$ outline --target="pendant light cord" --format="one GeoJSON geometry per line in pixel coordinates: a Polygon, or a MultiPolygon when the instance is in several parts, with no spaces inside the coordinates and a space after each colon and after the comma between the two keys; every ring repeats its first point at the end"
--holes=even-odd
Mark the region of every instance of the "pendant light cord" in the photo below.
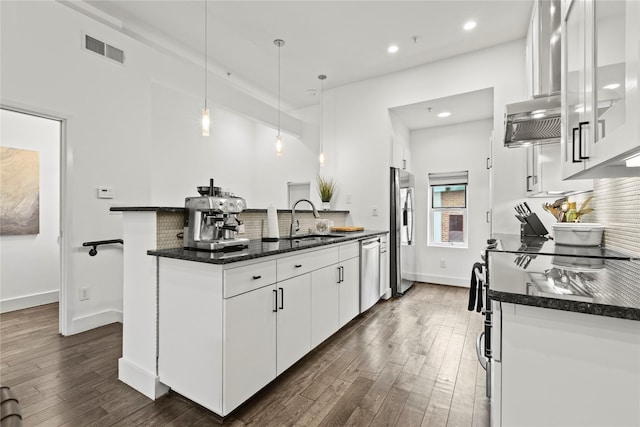
{"type": "Polygon", "coordinates": [[[208,8],[208,0],[205,0],[205,5],[204,3],[205,8],[204,21],[204,32],[205,36],[204,45],[204,68],[205,74],[204,78],[205,82],[204,107],[206,111],[207,108],[207,81],[208,75],[207,77],[208,72],[207,65],[207,46],[208,34],[207,30],[208,24],[207,26],[208,8]]]}
{"type": "Polygon", "coordinates": [[[281,49],[282,43],[278,43],[278,137],[280,136],[281,118],[281,49]]]}

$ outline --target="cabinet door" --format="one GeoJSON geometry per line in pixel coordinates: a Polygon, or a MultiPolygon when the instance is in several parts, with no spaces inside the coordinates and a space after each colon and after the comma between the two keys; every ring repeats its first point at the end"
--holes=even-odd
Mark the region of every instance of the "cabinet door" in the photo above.
{"type": "Polygon", "coordinates": [[[586,145],[583,140],[586,136],[583,128],[591,109],[588,103],[586,88],[587,74],[585,52],[585,30],[586,26],[585,15],[588,1],[576,0],[568,3],[562,24],[562,41],[563,45],[562,54],[563,58],[562,62],[563,86],[562,106],[563,112],[562,118],[563,122],[561,143],[562,147],[562,162],[563,178],[569,177],[584,170],[585,164],[581,157],[585,157],[586,145]]]}
{"type": "Polygon", "coordinates": [[[311,348],[315,347],[321,343],[339,329],[339,300],[338,283],[340,274],[339,265],[331,265],[315,271],[311,272],[311,348]]]}
{"type": "Polygon", "coordinates": [[[341,263],[340,267],[342,268],[341,279],[339,286],[339,327],[343,326],[359,314],[360,302],[360,289],[359,258],[352,258],[341,263]]]}
{"type": "Polygon", "coordinates": [[[634,80],[627,77],[626,44],[632,41],[626,38],[626,13],[627,1],[612,1],[602,2],[594,1],[592,10],[593,16],[595,45],[593,51],[593,61],[595,68],[593,74],[593,124],[593,137],[588,151],[589,159],[588,166],[597,164],[638,145],[637,141],[630,141],[624,134],[627,116],[627,94],[628,90],[626,83],[634,80]]]}
{"type": "Polygon", "coordinates": [[[311,274],[306,274],[277,283],[278,298],[277,327],[277,374],[279,375],[303,356],[310,351],[311,345],[311,274]]]}
{"type": "Polygon", "coordinates": [[[224,415],[231,411],[271,381],[276,377],[276,289],[272,284],[259,289],[224,300],[224,362],[223,401],[224,415]]]}
{"type": "Polygon", "coordinates": [[[541,145],[535,145],[526,147],[526,171],[525,194],[527,196],[538,193],[542,191],[541,168],[541,160],[540,158],[542,147],[541,145]]]}

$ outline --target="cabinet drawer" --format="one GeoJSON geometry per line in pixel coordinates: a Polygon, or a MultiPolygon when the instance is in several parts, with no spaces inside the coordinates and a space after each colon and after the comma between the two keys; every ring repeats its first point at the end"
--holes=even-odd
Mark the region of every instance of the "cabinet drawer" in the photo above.
{"type": "Polygon", "coordinates": [[[229,298],[276,282],[276,260],[273,261],[263,262],[235,268],[228,269],[224,271],[224,285],[223,298],[229,298]]]}
{"type": "Polygon", "coordinates": [[[359,242],[353,242],[355,243],[350,243],[339,247],[339,260],[341,261],[357,257],[359,256],[359,242]]]}
{"type": "Polygon", "coordinates": [[[334,247],[305,253],[284,258],[277,259],[277,280],[279,281],[310,272],[331,264],[338,263],[339,259],[338,252],[338,248],[334,247]]]}

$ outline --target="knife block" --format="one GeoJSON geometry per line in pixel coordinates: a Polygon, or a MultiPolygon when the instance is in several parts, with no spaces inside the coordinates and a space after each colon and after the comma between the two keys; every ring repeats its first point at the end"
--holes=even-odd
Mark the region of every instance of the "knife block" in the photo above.
{"type": "Polygon", "coordinates": [[[532,213],[525,216],[520,216],[517,218],[521,221],[520,228],[521,241],[526,238],[535,237],[544,237],[548,235],[548,231],[539,218],[536,213],[532,213]]]}

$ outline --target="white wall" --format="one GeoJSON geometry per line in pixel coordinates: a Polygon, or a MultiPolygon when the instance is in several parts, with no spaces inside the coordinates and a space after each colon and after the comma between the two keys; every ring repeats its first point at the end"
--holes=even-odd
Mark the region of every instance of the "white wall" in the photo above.
{"type": "Polygon", "coordinates": [[[60,224],[60,122],[5,110],[0,111],[1,146],[35,151],[39,152],[40,173],[39,178],[39,235],[0,235],[0,313],[42,304],[58,301],[60,281],[60,250],[58,243],[60,224]]]}
{"type": "MultiPolygon", "coordinates": [[[[182,207],[186,195],[195,194],[195,186],[207,184],[209,178],[243,196],[257,179],[251,172],[266,169],[274,183],[274,175],[281,174],[285,189],[290,169],[296,172],[306,168],[308,176],[315,176],[316,164],[298,164],[291,156],[276,167],[275,159],[259,169],[252,167],[247,159],[253,156],[257,135],[267,134],[276,126],[278,114],[276,109],[243,93],[215,74],[209,76],[208,97],[213,116],[212,137],[205,141],[199,134],[199,117],[203,101],[202,65],[173,54],[161,53],[58,2],[50,0],[35,2],[0,2],[2,57],[0,72],[3,104],[51,114],[65,119],[66,139],[65,163],[67,174],[63,195],[66,213],[63,223],[64,240],[62,251],[67,267],[62,290],[66,289],[69,303],[62,326],[64,332],[71,334],[122,319],[122,248],[118,245],[102,247],[96,257],[89,257],[83,241],[119,238],[123,235],[121,215],[108,212],[110,206],[167,204],[182,207]],[[80,48],[84,32],[126,51],[126,61],[123,66],[80,48]],[[97,200],[96,189],[100,185],[114,188],[115,196],[112,200],[97,200]],[[79,288],[90,288],[90,300],[79,302],[79,288]]],[[[281,124],[287,138],[294,140],[302,134],[302,122],[283,112],[281,124]]],[[[250,206],[258,208],[275,188],[264,186],[258,199],[246,194],[250,206]]]]}
{"type": "MultiPolygon", "coordinates": [[[[494,231],[517,233],[519,229],[512,212],[513,200],[523,194],[516,176],[522,175],[521,166],[524,162],[524,150],[509,150],[503,147],[503,117],[505,104],[523,100],[525,96],[524,70],[525,66],[524,40],[519,40],[479,51],[325,91],[325,114],[336,118],[325,125],[328,133],[336,136],[327,144],[332,152],[332,161],[327,168],[337,179],[341,188],[335,208],[351,210],[352,223],[374,229],[388,229],[388,198],[389,184],[388,169],[392,162],[390,142],[394,134],[388,109],[395,107],[493,87],[494,93],[493,135],[494,157],[494,231]],[[379,206],[380,215],[375,217],[370,213],[373,206],[379,206]],[[352,203],[347,205],[345,195],[351,195],[352,203]]],[[[409,170],[417,168],[414,158],[409,170]]]]}
{"type": "Polygon", "coordinates": [[[489,234],[489,225],[486,221],[486,213],[489,209],[489,173],[485,166],[489,151],[489,137],[493,128],[493,120],[483,120],[419,130],[411,132],[411,149],[416,181],[415,196],[416,210],[416,263],[413,278],[420,281],[461,286],[469,286],[471,266],[480,259],[480,253],[486,245],[486,240],[489,234]],[[453,172],[467,169],[469,173],[469,181],[467,189],[467,218],[468,248],[440,247],[428,246],[429,222],[428,200],[429,196],[428,173],[453,172]],[[445,260],[446,268],[440,268],[440,260],[445,260]]]}

